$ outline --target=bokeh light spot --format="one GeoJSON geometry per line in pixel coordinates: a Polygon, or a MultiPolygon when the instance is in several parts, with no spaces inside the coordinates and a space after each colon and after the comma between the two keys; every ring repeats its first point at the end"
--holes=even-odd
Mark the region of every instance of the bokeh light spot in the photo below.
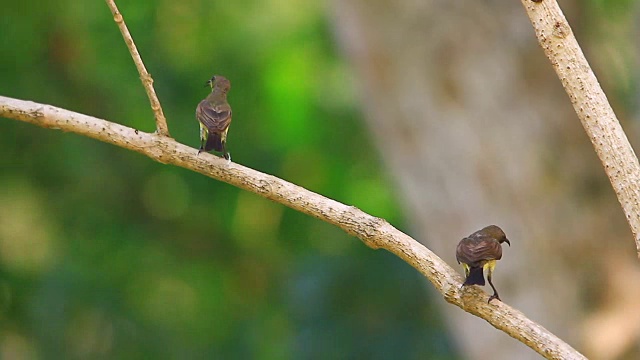
{"type": "Polygon", "coordinates": [[[0,186],[0,233],[0,261],[9,269],[20,273],[31,274],[46,272],[53,264],[58,256],[54,232],[54,225],[51,212],[47,210],[42,196],[38,193],[34,187],[23,181],[9,180],[0,186]]]}
{"type": "Polygon", "coordinates": [[[182,177],[170,171],[161,171],[149,177],[144,188],[143,197],[143,202],[148,212],[158,218],[167,220],[179,218],[184,214],[190,202],[190,192],[185,182],[182,177]]]}

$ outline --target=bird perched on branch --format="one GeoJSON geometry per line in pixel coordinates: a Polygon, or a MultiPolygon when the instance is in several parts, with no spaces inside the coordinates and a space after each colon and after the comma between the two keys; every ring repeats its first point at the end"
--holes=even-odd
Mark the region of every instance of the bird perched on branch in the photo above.
{"type": "Polygon", "coordinates": [[[480,230],[461,240],[458,245],[456,251],[456,260],[464,266],[466,279],[462,286],[475,285],[485,286],[484,271],[486,270],[489,283],[495,293],[489,298],[488,302],[494,299],[500,300],[498,293],[492,282],[492,276],[497,260],[502,259],[502,248],[501,243],[506,242],[510,247],[510,243],[502,229],[495,225],[490,225],[480,230]]]}
{"type": "Polygon", "coordinates": [[[207,97],[198,104],[196,111],[196,117],[199,122],[200,128],[200,135],[201,145],[198,154],[204,151],[207,152],[214,150],[222,153],[225,159],[231,160],[230,154],[226,149],[226,142],[228,129],[232,119],[232,111],[227,99],[227,93],[230,88],[230,81],[222,76],[216,75],[206,82],[206,86],[210,86],[212,91],[207,97]]]}

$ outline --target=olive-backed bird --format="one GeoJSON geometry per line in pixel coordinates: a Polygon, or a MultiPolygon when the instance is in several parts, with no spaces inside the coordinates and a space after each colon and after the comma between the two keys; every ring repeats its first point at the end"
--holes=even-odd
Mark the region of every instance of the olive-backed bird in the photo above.
{"type": "Polygon", "coordinates": [[[457,246],[456,253],[456,260],[464,266],[466,279],[462,286],[475,285],[485,286],[484,272],[486,269],[488,282],[495,293],[489,298],[488,302],[494,299],[500,300],[498,293],[492,282],[492,275],[496,265],[496,261],[502,259],[502,248],[501,243],[506,242],[510,247],[510,243],[502,229],[495,225],[490,225],[462,239],[457,246]]]}
{"type": "Polygon", "coordinates": [[[214,75],[204,86],[210,86],[212,90],[208,96],[198,104],[196,111],[196,117],[200,126],[200,135],[201,145],[198,154],[203,151],[208,152],[212,150],[223,153],[224,159],[231,160],[230,154],[226,149],[226,142],[228,130],[232,119],[232,111],[227,99],[227,93],[230,88],[230,82],[224,76],[214,75]]]}

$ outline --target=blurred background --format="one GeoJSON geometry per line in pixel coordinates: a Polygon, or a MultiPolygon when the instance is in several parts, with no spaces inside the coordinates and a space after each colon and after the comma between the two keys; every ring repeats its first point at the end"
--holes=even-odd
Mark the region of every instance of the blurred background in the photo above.
{"type": "MultiPolygon", "coordinates": [[[[197,149],[199,145],[195,106],[209,91],[204,82],[217,73],[232,80],[229,100],[235,113],[227,144],[234,161],[276,176],[385,219],[426,245],[455,267],[454,247],[461,238],[490,223],[501,225],[511,241],[493,279],[503,299],[593,359],[637,359],[640,354],[640,274],[633,241],[614,194],[555,74],[538,46],[522,4],[497,1],[287,0],[183,1],[156,0],[118,3],[154,83],[174,138],[197,149]]],[[[66,358],[71,359],[211,358],[237,359],[537,359],[537,354],[481,320],[447,304],[414,269],[389,253],[372,250],[334,227],[228,185],[94,140],[3,118],[0,129],[0,357],[4,359],[66,358]]],[[[104,1],[19,2],[0,0],[0,95],[54,105],[150,132],[154,130],[153,115],[135,67],[104,1]]],[[[638,1],[626,0],[562,1],[566,14],[631,141],[638,144],[638,1]]]]}

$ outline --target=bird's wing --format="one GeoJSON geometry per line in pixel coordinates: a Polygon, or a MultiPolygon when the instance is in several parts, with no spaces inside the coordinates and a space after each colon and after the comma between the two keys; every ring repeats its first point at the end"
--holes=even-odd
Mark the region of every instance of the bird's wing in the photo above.
{"type": "Polygon", "coordinates": [[[499,260],[502,256],[502,249],[500,244],[497,240],[490,237],[484,237],[480,236],[480,237],[462,239],[458,245],[456,251],[456,257],[458,261],[473,266],[479,266],[481,261],[492,260],[499,260]]]}
{"type": "Polygon", "coordinates": [[[486,235],[479,235],[480,240],[478,252],[484,257],[488,260],[500,260],[502,257],[502,247],[498,239],[492,236],[486,235]]]}
{"type": "Polygon", "coordinates": [[[209,132],[223,132],[230,124],[232,118],[231,115],[231,109],[228,105],[224,106],[213,106],[208,101],[204,100],[198,104],[196,111],[197,119],[205,125],[209,132]]]}
{"type": "Polygon", "coordinates": [[[469,238],[464,238],[458,243],[456,250],[456,258],[459,263],[469,264],[473,264],[476,260],[471,252],[472,240],[469,238]]]}

